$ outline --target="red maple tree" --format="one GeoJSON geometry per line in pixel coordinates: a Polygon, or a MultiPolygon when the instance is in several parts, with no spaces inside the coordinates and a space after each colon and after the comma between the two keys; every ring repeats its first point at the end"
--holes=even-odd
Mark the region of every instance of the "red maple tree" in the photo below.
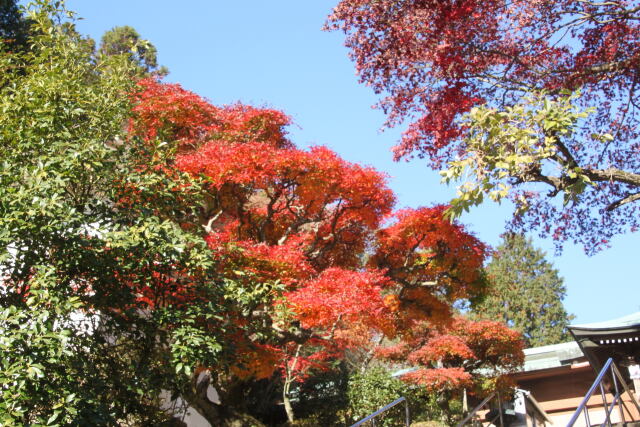
{"type": "Polygon", "coordinates": [[[421,387],[433,396],[438,396],[434,401],[447,416],[454,416],[449,422],[457,422],[454,415],[461,395],[465,394],[479,400],[496,391],[507,394],[512,392],[514,384],[510,375],[518,370],[524,361],[522,336],[502,323],[493,321],[473,321],[461,316],[456,316],[450,321],[443,324],[434,324],[428,321],[419,322],[409,331],[397,339],[378,346],[375,350],[375,357],[400,368],[407,368],[399,378],[403,381],[421,387]]]}
{"type": "MultiPolygon", "coordinates": [[[[135,104],[129,130],[133,138],[157,147],[157,141],[166,141],[164,170],[175,183],[185,173],[198,180],[198,186],[175,185],[184,191],[202,191],[202,206],[194,206],[193,218],[182,218],[182,227],[200,228],[217,264],[225,294],[223,327],[230,350],[218,367],[199,367],[197,377],[214,383],[224,405],[234,405],[234,396],[241,396],[259,380],[278,381],[290,420],[294,413],[288,398],[290,385],[327,366],[327,362],[341,357],[345,350],[366,344],[375,337],[401,337],[423,324],[441,325],[452,320],[452,304],[482,292],[481,268],[488,249],[460,225],[443,219],[444,206],[393,211],[394,195],[386,185],[386,176],[372,169],[345,161],[324,146],[301,151],[287,137],[288,117],[279,111],[242,105],[217,107],[183,88],[148,79],[139,82],[139,90],[132,96],[135,104]]],[[[217,406],[203,395],[189,401],[202,415],[211,413],[204,405],[217,406]]],[[[139,293],[150,305],[162,287],[152,286],[139,293]]],[[[173,303],[182,304],[189,287],[173,287],[173,303]]],[[[135,203],[136,189],[127,189],[127,203],[135,203]]],[[[183,283],[192,282],[174,272],[169,279],[183,283]]]]}
{"type": "Polygon", "coordinates": [[[499,110],[517,103],[525,94],[542,92],[549,99],[562,98],[564,91],[580,91],[580,97],[570,100],[581,110],[591,109],[591,114],[573,124],[569,133],[555,134],[548,129],[534,130],[541,136],[535,146],[543,146],[545,137],[553,139],[553,155],[546,156],[541,164],[510,171],[509,185],[523,189],[513,192],[513,202],[530,208],[519,213],[513,224],[516,228],[532,228],[561,242],[570,239],[582,242],[590,253],[603,246],[613,234],[638,227],[637,203],[640,184],[640,165],[637,154],[639,140],[637,88],[640,59],[638,18],[640,2],[628,0],[599,1],[553,0],[341,0],[329,18],[328,28],[344,30],[360,80],[384,96],[379,105],[388,115],[388,126],[395,126],[409,119],[409,125],[395,149],[396,159],[418,156],[427,160],[431,167],[439,169],[448,163],[471,154],[465,140],[469,132],[461,118],[474,107],[486,104],[499,110]],[[567,194],[564,204],[554,202],[554,195],[567,194]],[[608,141],[591,135],[609,133],[608,141]],[[545,185],[550,192],[539,191],[545,185]],[[532,182],[544,185],[526,186],[532,182]]]}

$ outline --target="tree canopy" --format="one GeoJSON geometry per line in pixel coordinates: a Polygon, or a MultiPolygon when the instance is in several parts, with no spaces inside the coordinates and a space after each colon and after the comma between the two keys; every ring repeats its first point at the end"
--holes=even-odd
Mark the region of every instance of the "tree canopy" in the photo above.
{"type": "Polygon", "coordinates": [[[27,48],[27,40],[30,27],[29,20],[21,13],[16,0],[0,0],[0,40],[2,49],[6,49],[23,50],[27,48]]]}
{"type": "Polygon", "coordinates": [[[395,198],[386,185],[386,177],[375,170],[345,161],[323,146],[300,151],[286,137],[285,128],[290,119],[279,111],[240,105],[216,107],[183,88],[149,79],[140,82],[133,110],[132,133],[147,141],[160,140],[172,141],[175,157],[167,166],[204,179],[205,202],[183,226],[205,229],[206,241],[220,263],[220,275],[233,278],[235,285],[227,288],[236,301],[248,304],[245,308],[229,306],[224,319],[243,328],[229,337],[236,351],[228,361],[231,376],[208,371],[224,402],[230,400],[232,394],[253,386],[251,378],[280,382],[290,420],[294,417],[286,396],[291,384],[303,380],[314,370],[325,369],[327,362],[340,357],[346,349],[363,347],[379,336],[398,337],[409,333],[422,321],[437,325],[451,321],[455,302],[478,296],[484,289],[482,267],[487,248],[461,226],[444,219],[445,206],[392,211],[395,198]]]}
{"type": "MultiPolygon", "coordinates": [[[[217,106],[175,84],[166,84],[153,75],[134,82],[140,65],[127,54],[97,54],[75,30],[69,13],[56,2],[41,0],[29,9],[32,25],[26,53],[0,49],[0,325],[0,388],[0,421],[5,424],[51,424],[159,425],[171,417],[162,393],[191,406],[213,425],[260,424],[254,401],[274,412],[283,403],[289,420],[296,416],[290,389],[344,357],[346,352],[371,347],[384,338],[421,344],[455,320],[453,305],[484,293],[483,266],[488,248],[460,224],[444,219],[445,205],[394,211],[395,196],[386,184],[386,176],[372,168],[345,161],[326,147],[297,148],[286,136],[290,120],[282,111],[239,104],[217,106]],[[214,385],[220,400],[211,400],[208,387],[214,385]]],[[[505,345],[503,358],[486,361],[506,371],[521,356],[518,345],[505,345]]],[[[504,329],[466,323],[484,337],[505,336],[504,329]]],[[[428,365],[430,374],[446,379],[458,373],[435,365],[428,365]]],[[[476,349],[478,355],[468,359],[480,363],[485,354],[476,349]]]]}
{"type": "Polygon", "coordinates": [[[376,349],[377,358],[404,363],[408,362],[417,369],[402,375],[402,379],[410,383],[420,385],[430,392],[444,395],[462,391],[465,388],[481,396],[500,388],[512,385],[506,375],[516,371],[524,363],[523,342],[520,333],[507,327],[505,323],[490,320],[474,321],[459,315],[446,324],[436,326],[424,322],[415,326],[411,334],[405,334],[402,339],[392,345],[382,345],[376,349]]]}
{"type": "Polygon", "coordinates": [[[164,75],[168,73],[167,67],[159,67],[157,60],[157,48],[149,41],[141,38],[140,34],[133,28],[129,26],[117,26],[104,33],[101,39],[98,51],[101,55],[125,55],[135,64],[140,74],[155,72],[164,75]]]}
{"type": "Polygon", "coordinates": [[[569,238],[582,243],[589,254],[600,249],[614,234],[638,228],[637,204],[640,174],[636,153],[638,144],[638,110],[636,88],[640,50],[638,16],[640,5],[637,1],[584,1],[568,0],[538,1],[342,0],[329,18],[329,27],[343,29],[361,80],[385,97],[380,102],[391,126],[411,121],[395,151],[396,158],[425,157],[432,168],[443,169],[445,180],[469,180],[460,187],[451,212],[456,215],[470,206],[482,202],[484,195],[498,200],[509,196],[517,206],[513,229],[536,229],[542,236],[551,236],[560,244],[569,238]]]}
{"type": "Polygon", "coordinates": [[[0,423],[8,425],[40,425],[159,423],[167,416],[159,410],[159,390],[175,390],[183,382],[175,373],[177,364],[188,356],[213,361],[220,350],[219,329],[213,333],[194,319],[218,314],[212,279],[212,259],[202,239],[183,230],[173,218],[188,210],[189,191],[182,191],[178,202],[176,188],[192,184],[186,175],[169,178],[154,166],[151,147],[124,143],[127,138],[124,125],[130,115],[131,101],[125,94],[133,89],[129,62],[117,55],[96,60],[83,39],[68,25],[59,25],[66,12],[43,0],[30,11],[29,51],[0,51],[0,158],[0,272],[1,390],[0,423]],[[165,296],[187,277],[199,278],[188,308],[182,302],[168,299],[162,310],[149,311],[142,297],[149,288],[165,296]],[[131,188],[139,189],[136,195],[150,202],[123,209],[122,199],[131,188]],[[137,161],[145,158],[144,171],[137,161]]]}
{"type": "Polygon", "coordinates": [[[522,235],[506,233],[486,269],[489,286],[487,294],[480,304],[474,306],[473,312],[486,319],[498,320],[521,332],[528,346],[532,347],[560,343],[570,339],[567,329],[572,316],[567,313],[562,302],[567,292],[558,271],[545,258],[545,253],[534,247],[531,240],[522,235]]]}

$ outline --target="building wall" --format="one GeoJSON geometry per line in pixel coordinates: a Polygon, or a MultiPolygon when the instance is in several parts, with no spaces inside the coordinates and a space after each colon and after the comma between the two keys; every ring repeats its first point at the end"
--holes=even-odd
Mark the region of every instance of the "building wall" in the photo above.
{"type": "MultiPolygon", "coordinates": [[[[596,374],[587,362],[572,365],[530,372],[521,373],[515,378],[519,388],[529,391],[552,420],[555,426],[565,426],[573,415],[596,378],[596,374]]],[[[588,402],[590,425],[599,424],[606,420],[601,394],[598,390],[588,402]]],[[[632,417],[637,420],[640,416],[631,403],[629,396],[624,394],[623,398],[627,403],[626,407],[632,412],[625,414],[627,421],[632,417]]],[[[614,410],[612,414],[612,422],[621,422],[619,410],[614,410]]],[[[582,414],[575,426],[587,426],[586,422],[582,414]]],[[[607,392],[606,397],[608,404],[612,401],[613,396],[607,392]]]]}

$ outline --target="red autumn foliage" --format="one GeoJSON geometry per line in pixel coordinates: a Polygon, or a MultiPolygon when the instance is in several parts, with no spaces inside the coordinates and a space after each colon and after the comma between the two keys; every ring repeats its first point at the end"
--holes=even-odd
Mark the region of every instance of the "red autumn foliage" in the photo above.
{"type": "Polygon", "coordinates": [[[323,328],[330,329],[338,320],[350,326],[357,323],[362,323],[391,334],[390,310],[385,303],[382,294],[385,287],[389,286],[389,278],[378,271],[354,271],[337,268],[329,268],[321,273],[317,278],[306,283],[304,287],[285,295],[287,299],[297,313],[302,326],[308,328],[323,328]]]}
{"type": "Polygon", "coordinates": [[[462,1],[418,0],[391,1],[343,0],[338,4],[330,18],[329,27],[342,29],[348,34],[347,43],[362,80],[373,86],[376,91],[389,93],[382,104],[391,115],[392,122],[416,112],[432,116],[423,124],[433,128],[422,130],[418,124],[406,133],[397,151],[397,156],[405,156],[414,151],[430,156],[433,162],[455,156],[440,149],[454,143],[458,135],[455,119],[472,105],[496,97],[496,93],[521,90],[526,83],[534,87],[560,87],[569,88],[585,86],[590,90],[629,91],[637,67],[638,49],[638,24],[633,17],[635,2],[622,1],[602,2],[578,2],[571,0],[544,1],[466,0],[462,1]],[[491,83],[512,81],[512,86],[497,87],[491,83]],[[564,32],[571,33],[571,37],[557,40],[564,32]],[[442,130],[448,128],[454,130],[453,134],[442,130]]]}
{"type": "Polygon", "coordinates": [[[428,389],[455,390],[463,387],[475,389],[476,393],[483,393],[484,382],[488,378],[492,379],[494,384],[508,385],[507,375],[520,367],[524,361],[524,342],[520,334],[500,322],[486,321],[472,321],[462,317],[457,317],[445,327],[432,325],[425,322],[416,325],[410,334],[404,334],[399,342],[390,346],[384,346],[376,350],[377,358],[399,362],[406,361],[418,368],[402,377],[404,380],[424,386],[428,389]]]}
{"type": "Polygon", "coordinates": [[[185,90],[176,84],[161,84],[154,78],[143,79],[138,83],[140,90],[132,95],[134,106],[133,111],[135,118],[130,124],[129,130],[132,135],[140,136],[146,140],[157,138],[168,140],[176,140],[180,145],[191,144],[195,141],[201,141],[214,129],[218,127],[217,118],[218,109],[195,94],[185,90]]]}
{"type": "Polygon", "coordinates": [[[415,338],[427,321],[431,330],[452,322],[451,304],[481,292],[480,272],[487,251],[485,246],[460,225],[443,219],[444,206],[403,210],[393,213],[394,195],[386,186],[386,176],[370,168],[347,162],[325,147],[298,150],[286,137],[287,116],[277,111],[238,105],[217,107],[180,87],[149,79],[140,82],[138,93],[134,94],[134,117],[130,125],[132,142],[136,137],[151,145],[159,139],[168,142],[175,155],[167,160],[166,173],[186,173],[198,180],[205,194],[192,219],[185,220],[184,227],[201,226],[222,277],[231,278],[224,322],[233,351],[226,363],[230,373],[242,382],[254,378],[266,378],[279,370],[286,384],[304,379],[312,371],[325,368],[327,362],[341,356],[349,348],[370,346],[372,336],[415,338]]]}
{"type": "Polygon", "coordinates": [[[640,4],[637,0],[592,1],[558,0],[340,0],[329,18],[327,28],[344,30],[348,47],[361,81],[383,96],[379,105],[388,115],[388,126],[394,126],[409,120],[410,124],[394,150],[396,158],[424,157],[435,170],[464,153],[466,129],[460,126],[460,118],[475,105],[487,103],[496,109],[512,104],[528,92],[544,90],[553,97],[563,91],[581,89],[581,97],[576,101],[582,109],[593,108],[593,112],[558,149],[565,157],[557,161],[564,168],[577,167],[592,171],[591,179],[599,185],[588,187],[577,203],[561,205],[552,198],[564,188],[544,178],[528,178],[549,187],[551,197],[537,187],[522,187],[525,192],[514,195],[514,201],[522,193],[533,205],[526,215],[516,217],[511,226],[521,229],[535,229],[561,243],[568,238],[581,242],[590,253],[605,245],[612,235],[639,227],[637,198],[628,198],[640,188],[640,161],[636,155],[640,142],[640,110],[636,91],[640,64],[640,24],[637,18],[640,4]],[[615,139],[605,144],[590,135],[606,132],[615,139]]]}
{"type": "Polygon", "coordinates": [[[394,213],[395,223],[380,230],[377,235],[378,248],[371,260],[372,265],[389,269],[389,274],[396,280],[409,285],[419,285],[425,282],[438,282],[434,284],[442,294],[453,300],[471,296],[477,290],[472,287],[478,282],[482,264],[487,253],[487,247],[476,238],[467,232],[458,224],[442,220],[446,206],[441,205],[431,208],[405,209],[394,213]]]}
{"type": "Polygon", "coordinates": [[[441,205],[430,208],[406,209],[396,212],[393,217],[395,221],[390,226],[380,229],[376,236],[377,248],[369,262],[370,266],[387,270],[388,274],[399,286],[398,298],[401,305],[401,317],[407,319],[406,328],[415,320],[429,320],[441,323],[451,318],[451,305],[454,301],[472,297],[482,291],[481,268],[487,252],[486,246],[472,235],[468,233],[458,224],[442,220],[446,206],[441,205]]]}
{"type": "Polygon", "coordinates": [[[471,374],[460,367],[453,368],[431,369],[420,369],[406,374],[402,376],[402,380],[425,387],[430,392],[441,392],[447,390],[459,390],[472,385],[472,379],[471,374]]]}
{"type": "Polygon", "coordinates": [[[148,140],[159,138],[163,140],[178,142],[180,148],[187,150],[192,149],[211,139],[223,139],[233,142],[263,141],[278,147],[290,146],[284,127],[290,123],[290,119],[280,111],[268,109],[262,109],[240,104],[219,108],[192,92],[183,89],[180,85],[162,83],[151,76],[138,82],[139,90],[132,95],[134,119],[130,122],[130,133],[148,140]]]}
{"type": "Polygon", "coordinates": [[[429,340],[427,344],[410,353],[407,359],[410,363],[425,365],[440,361],[446,362],[451,361],[451,362],[475,359],[477,358],[462,337],[451,335],[441,335],[429,340]]]}

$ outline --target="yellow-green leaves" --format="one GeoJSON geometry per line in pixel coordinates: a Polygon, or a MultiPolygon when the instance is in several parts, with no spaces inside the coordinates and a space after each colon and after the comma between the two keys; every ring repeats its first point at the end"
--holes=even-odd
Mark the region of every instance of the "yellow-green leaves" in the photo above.
{"type": "MultiPolygon", "coordinates": [[[[444,183],[460,182],[448,213],[454,219],[470,208],[483,202],[485,196],[498,203],[511,195],[515,186],[527,182],[542,182],[563,187],[557,189],[565,192],[565,202],[569,202],[580,194],[591,182],[584,172],[576,167],[569,151],[564,144],[571,136],[581,119],[586,118],[590,111],[579,111],[573,103],[580,93],[554,96],[542,92],[529,95],[516,104],[500,110],[483,106],[473,108],[462,120],[468,131],[462,144],[460,157],[448,163],[447,168],[440,172],[444,183]]],[[[519,209],[527,209],[526,200],[520,200],[519,209]]],[[[603,141],[609,140],[610,135],[599,135],[603,141]]]]}

